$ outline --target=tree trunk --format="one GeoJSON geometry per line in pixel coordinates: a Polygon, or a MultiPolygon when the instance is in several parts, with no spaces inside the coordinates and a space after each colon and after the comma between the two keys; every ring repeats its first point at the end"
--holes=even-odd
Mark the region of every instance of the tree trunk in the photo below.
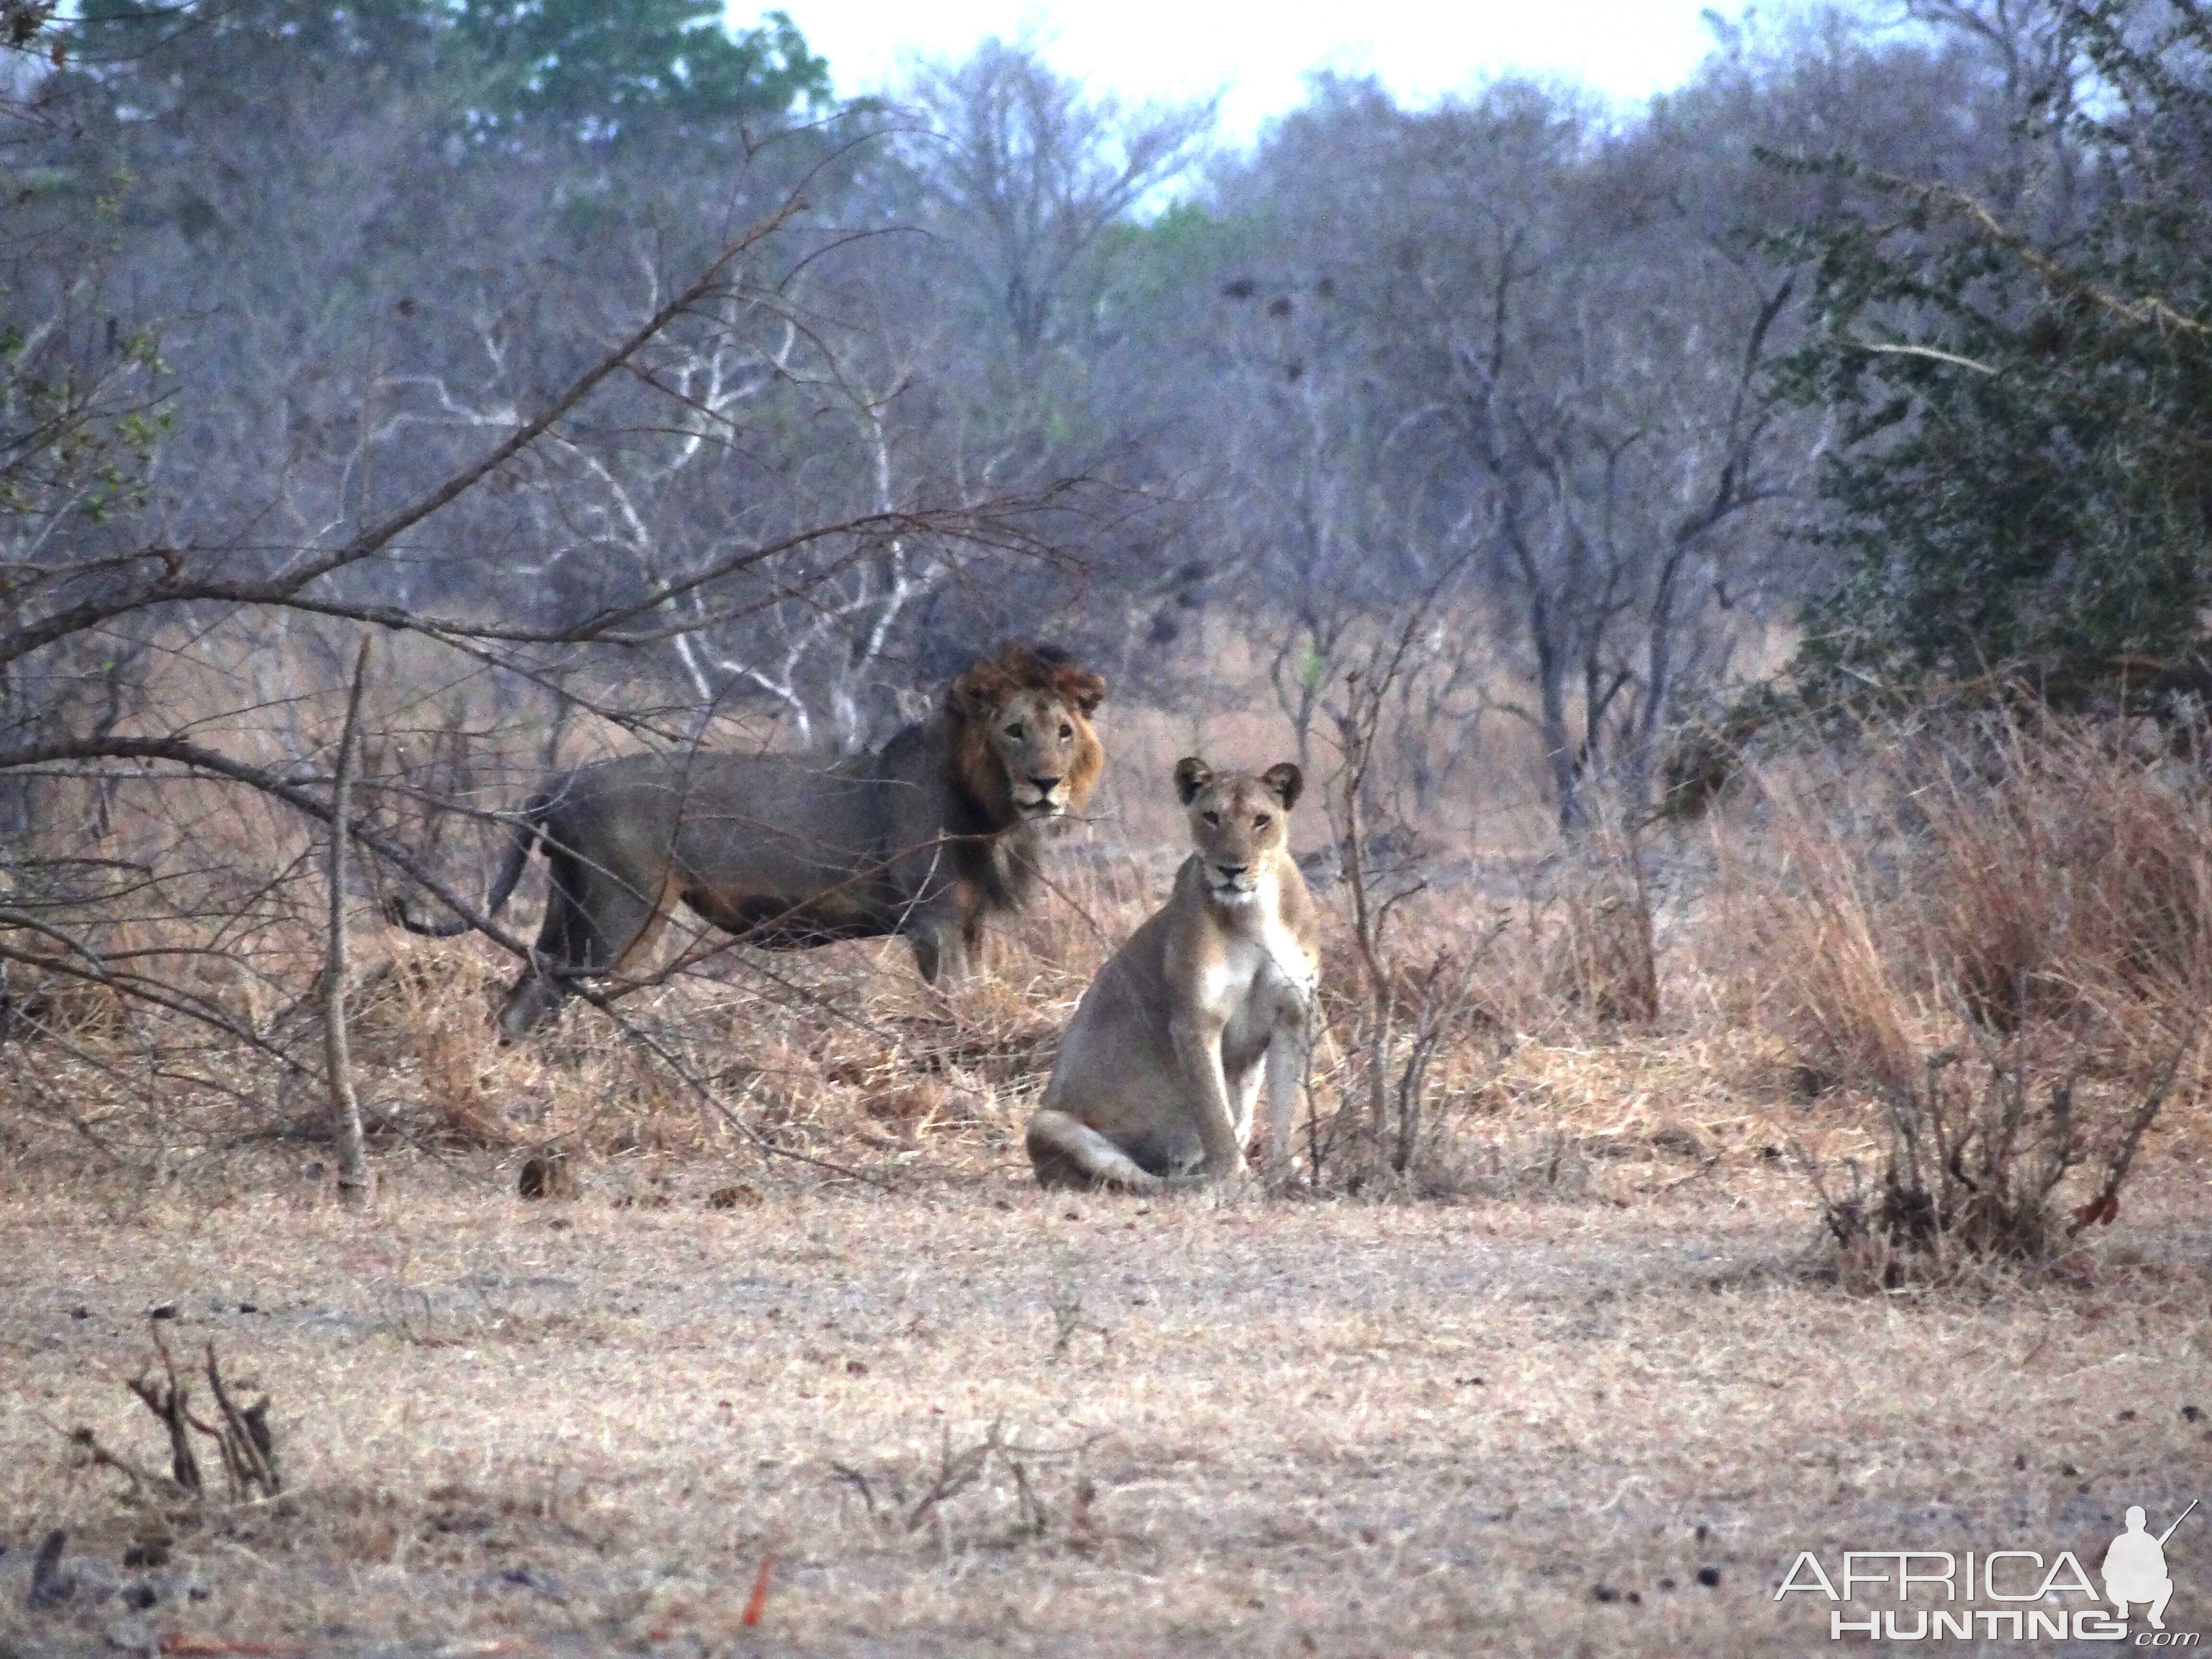
{"type": "Polygon", "coordinates": [[[345,910],[346,860],[349,845],[352,776],[360,714],[374,635],[364,634],[359,648],[336,766],[329,867],[329,902],[324,1007],[325,1054],[338,1167],[337,1185],[341,1203],[350,1209],[363,1206],[369,1193],[360,1106],[351,1082],[345,1000],[348,981],[345,910]]]}

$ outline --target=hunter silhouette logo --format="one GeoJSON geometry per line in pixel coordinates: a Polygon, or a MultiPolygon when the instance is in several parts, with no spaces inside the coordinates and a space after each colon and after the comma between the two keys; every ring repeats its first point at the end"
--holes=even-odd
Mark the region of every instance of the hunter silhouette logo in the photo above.
{"type": "Polygon", "coordinates": [[[1852,1550],[1826,1564],[1814,1552],[1801,1552],[1775,1590],[1776,1601],[1802,1594],[1828,1603],[1829,1638],[1908,1642],[1954,1639],[2033,1644],[2044,1641],[2124,1642],[2136,1648],[2197,1647],[2203,1638],[2197,1632],[2168,1632],[2164,1616],[2175,1589],[2165,1546],[2200,1504],[2192,1498],[2162,1532],[2153,1534],[2142,1505],[2124,1510],[2124,1530],[2110,1540],[2093,1579],[2087,1560],[2072,1552],[2011,1548],[1961,1553],[1922,1549],[1852,1550]],[[2138,1609],[2147,1626],[2130,1632],[2130,1613],[2138,1609]]]}
{"type": "Polygon", "coordinates": [[[2130,1506],[2125,1512],[2126,1530],[2112,1540],[2100,1567],[2107,1597],[2123,1620],[2128,1616],[2130,1603],[2145,1604],[2148,1625],[2156,1632],[2166,1629],[2162,1616],[2174,1589],[2164,1560],[2164,1544],[2197,1504],[2194,1498],[2165,1532],[2154,1538],[2146,1530],[2146,1512],[2142,1506],[2130,1506]]]}

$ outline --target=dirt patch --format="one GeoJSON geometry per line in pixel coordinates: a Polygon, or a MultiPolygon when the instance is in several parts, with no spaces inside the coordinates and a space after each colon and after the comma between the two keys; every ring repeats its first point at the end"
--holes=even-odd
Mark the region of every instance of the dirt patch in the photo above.
{"type": "MultiPolygon", "coordinates": [[[[264,1197],[212,1212],[148,1207],[119,1219],[60,1202],[20,1201],[0,1218],[0,1358],[12,1404],[0,1427],[0,1645],[37,1655],[170,1637],[172,1651],[592,1652],[1780,1653],[1826,1644],[1826,1605],[1772,1594],[1796,1552],[1885,1547],[2103,1549],[2131,1502],[2171,1515],[2212,1449],[2212,1279],[2187,1230],[2192,1182],[2168,1175],[2145,1188],[2118,1239],[2055,1282],[1929,1297],[1850,1296],[1807,1273],[1811,1217],[1794,1184],[1750,1174],[1639,1200],[1425,1206],[1048,1197],[1000,1176],[931,1196],[787,1193],[734,1210],[386,1194],[369,1218],[264,1197]],[[179,1347],[207,1341],[270,1395],[289,1484],[281,1498],[166,1522],[120,1502],[118,1476],[78,1466],[68,1431],[137,1445],[153,1425],[128,1392],[155,1305],[179,1347]],[[35,1552],[58,1528],[68,1597],[27,1607],[35,1552]],[[742,1621],[772,1553],[759,1625],[742,1621]]],[[[2212,1545],[2184,1531],[2168,1545],[2178,1603],[2212,1585],[2212,1545]]]]}

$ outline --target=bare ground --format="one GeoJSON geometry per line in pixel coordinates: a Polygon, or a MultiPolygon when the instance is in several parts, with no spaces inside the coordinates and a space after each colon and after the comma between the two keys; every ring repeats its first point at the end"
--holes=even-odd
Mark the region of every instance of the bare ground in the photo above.
{"type": "MultiPolygon", "coordinates": [[[[307,1194],[101,1206],[19,1195],[0,1216],[0,1650],[447,1654],[1790,1654],[1831,1650],[1825,1604],[1773,1592],[1796,1552],[1905,1547],[2101,1552],[2129,1502],[2173,1514],[2212,1466],[2212,1272],[2201,1233],[2201,1159],[2177,1156],[2140,1178],[2125,1220],[2053,1277],[1889,1297],[1848,1292],[1811,1267],[1814,1222],[1797,1184],[1754,1155],[1690,1182],[1598,1180],[1577,1202],[1156,1201],[1041,1195],[1004,1168],[895,1197],[823,1186],[713,1211],[690,1188],[652,1203],[542,1202],[397,1181],[365,1219],[307,1194]],[[164,1520],[70,1444],[70,1429],[165,1468],[158,1427],[124,1387],[150,1356],[150,1309],[175,1352],[207,1343],[270,1394],[289,1487],[280,1499],[164,1520]],[[34,1549],[59,1528],[67,1599],[28,1607],[34,1549]],[[742,1623],[763,1556],[774,1555],[760,1622],[742,1623]]],[[[2212,1626],[2212,1527],[2170,1542],[2176,1629],[2212,1626]]]]}

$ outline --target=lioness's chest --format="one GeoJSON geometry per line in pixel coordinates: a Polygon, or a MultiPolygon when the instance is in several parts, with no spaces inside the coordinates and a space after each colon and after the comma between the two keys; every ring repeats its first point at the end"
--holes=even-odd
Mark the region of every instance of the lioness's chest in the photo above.
{"type": "Polygon", "coordinates": [[[1228,1039],[1234,1047],[1262,1036],[1278,1023],[1302,1018],[1313,986],[1312,966],[1298,941],[1271,912],[1238,920],[1240,925],[1223,933],[1206,973],[1206,1001],[1226,1020],[1228,1039]]]}

